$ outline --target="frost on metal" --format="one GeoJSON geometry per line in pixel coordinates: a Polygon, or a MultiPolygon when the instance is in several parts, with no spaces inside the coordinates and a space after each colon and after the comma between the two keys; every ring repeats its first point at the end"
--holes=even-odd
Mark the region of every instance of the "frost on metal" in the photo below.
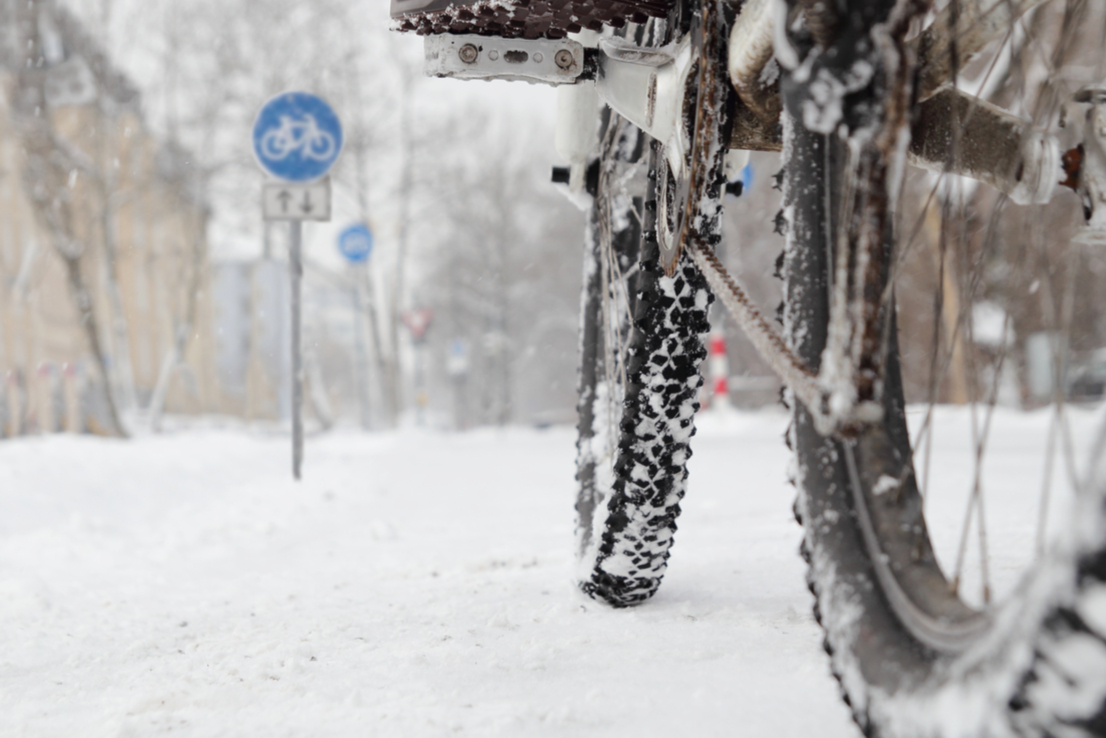
{"type": "Polygon", "coordinates": [[[664,18],[672,5],[667,0],[635,0],[632,5],[620,2],[593,2],[589,0],[545,0],[538,2],[523,0],[479,0],[472,2],[445,0],[391,0],[392,30],[417,33],[421,35],[469,33],[504,38],[541,38],[558,39],[585,29],[600,31],[605,24],[621,27],[627,22],[643,23],[650,17],[664,18]]]}
{"type": "Polygon", "coordinates": [[[934,172],[964,175],[988,184],[1009,195],[1018,204],[1048,203],[1058,182],[1063,178],[1060,147],[1055,137],[990,103],[954,89],[947,89],[937,93],[918,107],[909,149],[911,163],[934,172]]]}
{"type": "Polygon", "coordinates": [[[583,568],[577,576],[586,577],[595,558],[599,543],[597,532],[604,529],[608,513],[607,503],[613,483],[613,469],[618,417],[613,413],[614,407],[607,382],[601,380],[587,397],[581,397],[581,402],[588,402],[592,409],[590,436],[581,433],[578,449],[577,467],[590,466],[592,475],[588,489],[582,490],[581,499],[578,504],[577,537],[579,560],[583,568]]]}
{"type": "Polygon", "coordinates": [[[819,55],[813,51],[793,74],[795,81],[808,81],[809,97],[802,104],[803,125],[810,131],[826,134],[833,133],[844,118],[844,100],[846,96],[862,90],[870,84],[874,75],[874,68],[868,59],[857,59],[844,73],[836,73],[824,67],[820,68],[811,76],[815,61],[819,55]]]}
{"type": "Polygon", "coordinates": [[[773,58],[773,34],[772,30],[774,0],[750,0],[742,5],[729,38],[728,61],[729,78],[744,103],[752,108],[764,120],[775,120],[779,113],[779,98],[777,85],[779,74],[779,66],[773,58]]]}

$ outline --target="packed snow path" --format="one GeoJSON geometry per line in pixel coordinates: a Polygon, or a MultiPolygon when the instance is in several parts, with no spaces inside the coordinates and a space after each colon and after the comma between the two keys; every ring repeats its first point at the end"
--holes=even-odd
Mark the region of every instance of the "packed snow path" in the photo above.
{"type": "Polygon", "coordinates": [[[435,736],[449,734],[524,736],[857,736],[828,670],[798,554],[800,530],[792,519],[781,411],[701,420],[676,547],[661,593],[639,609],[614,611],[583,598],[571,586],[574,433],[570,429],[368,435],[341,432],[308,440],[304,482],[291,482],[288,439],[244,430],[196,429],[126,442],[55,435],[0,444],[0,736],[435,736]]]}

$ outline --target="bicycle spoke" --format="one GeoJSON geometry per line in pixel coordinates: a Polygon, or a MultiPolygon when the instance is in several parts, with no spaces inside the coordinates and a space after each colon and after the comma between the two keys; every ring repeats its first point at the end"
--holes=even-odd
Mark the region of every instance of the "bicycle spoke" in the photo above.
{"type": "MultiPolygon", "coordinates": [[[[1038,505],[1035,547],[1036,556],[1042,555],[1046,547],[1049,508],[1053,489],[1054,463],[1058,442],[1064,463],[1064,468],[1070,488],[1078,494],[1079,481],[1074,462],[1074,446],[1065,406],[1065,391],[1063,380],[1066,373],[1063,357],[1070,345],[1075,296],[1074,281],[1079,254],[1071,252],[1078,247],[1070,242],[1063,255],[1066,265],[1059,317],[1056,313],[1057,302],[1052,292],[1050,258],[1040,224],[1033,224],[1036,235],[1035,242],[1040,245],[1039,259],[1044,262],[1045,269],[1042,273],[1040,293],[1041,312],[1045,325],[1056,340],[1050,341],[1052,351],[1051,366],[1053,379],[1052,396],[1053,413],[1050,418],[1045,451],[1044,468],[1038,505]]],[[[1061,56],[1071,43],[1058,44],[1056,55],[1050,56],[1046,53],[1037,35],[1031,33],[1029,41],[1040,62],[1044,63],[1049,72],[1048,89],[1038,97],[1036,115],[1041,117],[1043,108],[1047,115],[1051,115],[1060,98],[1068,98],[1073,91],[1067,80],[1054,73],[1063,65],[1061,56]]],[[[1074,0],[1066,5],[1060,37],[1069,43],[1078,25],[1076,20],[1087,5],[1079,0],[1074,0]]]]}
{"type": "MultiPolygon", "coordinates": [[[[623,264],[625,244],[616,247],[616,232],[622,234],[635,223],[640,224],[642,219],[633,206],[633,201],[627,190],[627,184],[638,164],[632,163],[633,153],[639,143],[637,129],[616,113],[610,112],[600,144],[599,196],[600,220],[600,272],[601,318],[604,347],[603,369],[606,389],[606,421],[608,438],[616,438],[627,379],[627,343],[630,327],[632,304],[628,281],[637,271],[636,259],[628,269],[623,264]]],[[[614,461],[613,454],[607,459],[611,465],[614,461]]]]}
{"type": "MultiPolygon", "coordinates": [[[[974,403],[985,402],[987,407],[982,433],[975,437],[976,460],[971,495],[965,512],[957,554],[956,581],[962,578],[968,532],[973,522],[978,528],[981,572],[985,601],[987,597],[990,562],[987,552],[987,533],[983,473],[986,444],[999,396],[1000,383],[1011,347],[1007,338],[1013,327],[1011,311],[1005,308],[1001,326],[1000,349],[991,362],[990,389],[984,394],[973,391],[973,425],[976,421],[974,403]]],[[[1035,548],[1039,553],[1044,547],[1055,455],[1062,452],[1066,477],[1073,489],[1077,489],[1079,482],[1074,463],[1075,450],[1069,418],[1065,410],[1065,390],[1059,383],[1065,369],[1054,349],[1051,363],[1055,380],[1053,403],[1055,408],[1045,445],[1045,470],[1041,485],[1035,548]]],[[[1063,293],[1057,301],[1048,292],[1052,286],[1047,265],[1052,259],[1044,246],[1049,242],[1043,236],[1044,223],[1030,220],[1031,242],[1037,244],[1038,254],[1047,263],[1042,273],[1041,315],[1045,326],[1056,336],[1060,348],[1069,344],[1071,338],[1075,293],[1073,280],[1078,256],[1069,249],[1065,255],[1069,273],[1063,293]]],[[[1047,79],[1031,79],[1024,68],[1011,71],[1018,74],[1023,91],[1020,99],[1031,101],[1025,112],[1035,121],[1051,121],[1069,83],[1050,73],[1047,79]],[[1024,87],[1039,85],[1034,94],[1025,94],[1024,87]]],[[[965,306],[974,304],[983,275],[981,259],[974,259],[963,295],[965,306]]],[[[999,214],[1003,211],[1004,199],[999,197],[992,211],[981,249],[986,253],[998,240],[999,214]]],[[[1002,279],[1009,284],[1029,283],[1024,274],[1030,260],[1007,258],[1006,263],[1018,263],[1021,268],[1002,279]]],[[[1025,47],[1040,50],[1039,29],[1034,24],[1025,31],[1025,47]]],[[[977,357],[974,338],[968,339],[970,363],[975,364],[977,357]]],[[[1075,26],[1066,19],[1061,36],[1069,39],[1075,26]]],[[[1055,70],[1061,66],[1062,58],[1047,59],[1046,69],[1055,70]]],[[[1067,18],[1075,16],[1082,3],[1069,3],[1067,18]]],[[[979,379],[978,366],[973,366],[969,376],[979,379]]],[[[963,319],[971,320],[965,309],[963,319]]],[[[971,335],[970,323],[965,332],[971,335]]],[[[930,452],[926,449],[927,465],[930,452]]]]}
{"type": "MultiPolygon", "coordinates": [[[[1074,492],[1079,493],[1080,485],[1074,458],[1075,452],[1065,407],[1064,387],[1058,393],[1060,404],[1058,410],[1061,446],[1069,484],[1074,492]]],[[[1071,343],[1071,333],[1074,308],[1076,265],[1078,254],[1073,256],[1070,252],[1067,256],[1067,274],[1062,312],[1062,334],[1061,345],[1066,353],[1071,343]]],[[[1056,363],[1060,364],[1061,359],[1058,355],[1056,363]]],[[[1074,248],[1074,244],[1070,244],[1069,251],[1074,248]]],[[[1058,377],[1065,376],[1057,373],[1058,377]]]]}
{"type": "Polygon", "coordinates": [[[1036,535],[1036,554],[1039,558],[1045,552],[1045,543],[1048,511],[1053,471],[1052,470],[1058,423],[1058,405],[1050,416],[1049,430],[1046,445],[1042,486],[1038,506],[1038,515],[1036,535]]]}

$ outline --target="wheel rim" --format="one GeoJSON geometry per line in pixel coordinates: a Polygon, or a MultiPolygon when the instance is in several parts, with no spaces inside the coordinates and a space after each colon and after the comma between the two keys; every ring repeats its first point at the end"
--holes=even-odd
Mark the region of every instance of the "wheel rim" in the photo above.
{"type": "Polygon", "coordinates": [[[957,595],[942,587],[928,586],[924,598],[928,608],[919,607],[919,593],[904,588],[894,570],[897,563],[884,550],[872,519],[868,498],[861,480],[856,459],[856,448],[853,442],[847,441],[842,444],[858,523],[876,575],[889,605],[904,628],[918,641],[937,652],[948,654],[962,653],[990,629],[993,623],[992,613],[977,611],[965,604],[957,595]],[[934,608],[943,614],[934,614],[934,608]]]}

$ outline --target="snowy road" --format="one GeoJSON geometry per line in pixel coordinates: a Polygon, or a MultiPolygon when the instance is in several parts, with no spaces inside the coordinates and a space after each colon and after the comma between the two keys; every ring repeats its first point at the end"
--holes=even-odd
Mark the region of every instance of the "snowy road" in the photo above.
{"type": "Polygon", "coordinates": [[[703,422],[691,467],[690,489],[669,574],[657,598],[634,611],[611,611],[577,596],[570,585],[574,435],[569,429],[375,435],[341,433],[309,439],[304,483],[290,481],[288,440],[240,430],[196,430],[127,442],[64,436],[4,442],[0,451],[0,736],[434,736],[448,734],[523,736],[856,736],[827,667],[797,551],[800,532],[791,515],[792,490],[785,482],[784,415],[772,412],[703,422]]]}

